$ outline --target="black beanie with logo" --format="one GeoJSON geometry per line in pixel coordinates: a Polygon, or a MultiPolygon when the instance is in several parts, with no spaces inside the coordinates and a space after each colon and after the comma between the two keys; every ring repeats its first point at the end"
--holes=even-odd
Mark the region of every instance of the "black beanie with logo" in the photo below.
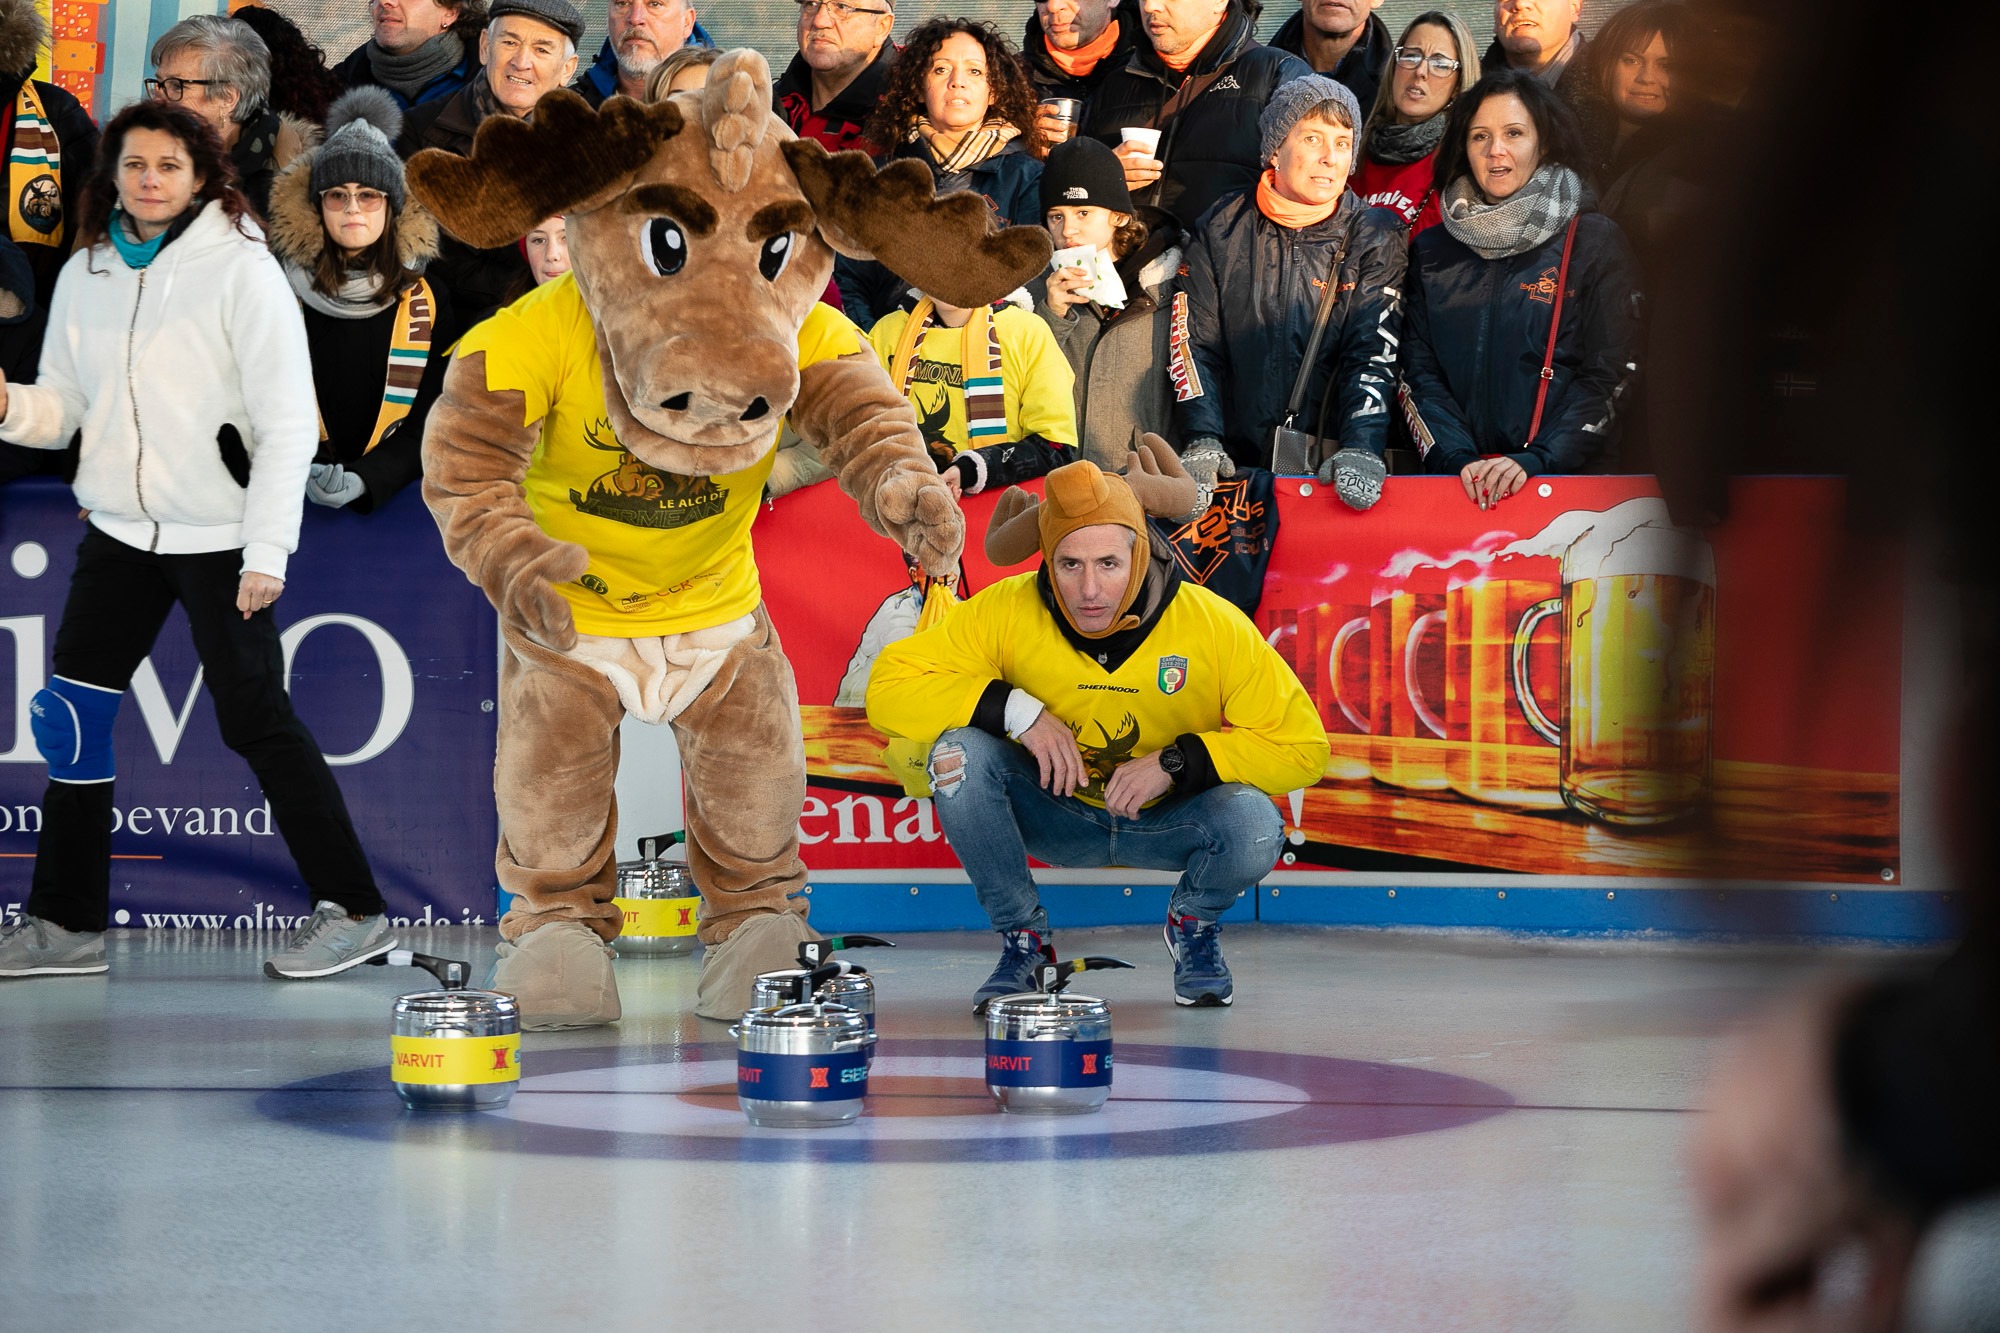
{"type": "Polygon", "coordinates": [[[1043,214],[1060,206],[1094,206],[1130,216],[1135,214],[1135,208],[1126,185],[1121,165],[1110,147],[1095,139],[1080,136],[1055,146],[1047,156],[1041,178],[1040,199],[1043,214]]]}

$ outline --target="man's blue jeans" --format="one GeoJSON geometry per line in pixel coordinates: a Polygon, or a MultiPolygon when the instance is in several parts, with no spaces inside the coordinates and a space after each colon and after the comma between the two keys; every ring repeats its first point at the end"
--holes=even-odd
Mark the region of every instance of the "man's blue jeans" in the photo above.
{"type": "Polygon", "coordinates": [[[1187,798],[1169,797],[1129,820],[1078,799],[1054,795],[1039,785],[1037,763],[1025,747],[968,726],[944,733],[932,749],[933,802],[939,823],[996,930],[1047,930],[1047,919],[1026,862],[1030,856],[1054,866],[1078,868],[1120,866],[1181,872],[1168,910],[1212,923],[1272,868],[1282,847],[1283,823],[1268,795],[1243,784],[1225,784],[1187,798]],[[938,762],[951,756],[962,757],[963,767],[940,778],[938,762]]]}

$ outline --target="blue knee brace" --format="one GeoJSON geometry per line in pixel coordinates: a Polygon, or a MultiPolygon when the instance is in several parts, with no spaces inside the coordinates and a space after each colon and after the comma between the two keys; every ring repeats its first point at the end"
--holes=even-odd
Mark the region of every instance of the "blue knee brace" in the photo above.
{"type": "Polygon", "coordinates": [[[31,730],[38,749],[48,762],[52,780],[79,784],[107,782],[115,778],[112,731],[122,692],[56,676],[30,700],[31,730]]]}

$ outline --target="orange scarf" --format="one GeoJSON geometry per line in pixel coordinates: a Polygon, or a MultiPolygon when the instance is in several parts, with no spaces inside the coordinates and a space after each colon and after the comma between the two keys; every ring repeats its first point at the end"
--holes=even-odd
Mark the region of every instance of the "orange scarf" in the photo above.
{"type": "Polygon", "coordinates": [[[1102,59],[1111,53],[1116,45],[1119,34],[1118,22],[1114,17],[1097,39],[1072,51],[1059,50],[1044,37],[1045,48],[1053,63],[1069,77],[1086,77],[1102,59]]]}
{"type": "Polygon", "coordinates": [[[1301,229],[1325,221],[1339,208],[1340,197],[1324,205],[1313,205],[1296,202],[1281,195],[1276,186],[1274,169],[1267,168],[1260,177],[1256,189],[1256,204],[1261,213],[1276,224],[1289,229],[1301,229]]]}
{"type": "Polygon", "coordinates": [[[1179,56],[1169,56],[1159,52],[1162,61],[1168,68],[1176,72],[1183,72],[1190,67],[1214,39],[1223,23],[1219,21],[1215,26],[1202,35],[1200,39],[1194,42],[1179,56]]]}

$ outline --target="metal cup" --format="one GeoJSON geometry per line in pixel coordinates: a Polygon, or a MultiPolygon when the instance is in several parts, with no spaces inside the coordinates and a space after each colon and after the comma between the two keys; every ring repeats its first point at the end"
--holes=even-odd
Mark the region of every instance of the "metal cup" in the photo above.
{"type": "Polygon", "coordinates": [[[613,900],[625,915],[620,935],[612,943],[622,956],[670,956],[691,953],[697,945],[698,910],[701,901],[686,864],[676,861],[645,859],[618,863],[617,872],[617,897],[613,900]]]}
{"type": "Polygon", "coordinates": [[[502,1107],[510,1101],[519,1083],[519,1008],[513,997],[487,990],[427,990],[399,996],[394,1003],[394,1025],[391,1040],[391,1081],[402,1100],[412,1110],[474,1111],[502,1107]]]}
{"type": "Polygon", "coordinates": [[[1111,1017],[1108,1004],[1102,999],[1065,992],[1056,994],[1026,993],[991,1000],[985,1014],[987,1087],[1004,1112],[1017,1114],[1078,1114],[1100,1110],[1110,1094],[1113,1061],[1111,1017]]]}
{"type": "Polygon", "coordinates": [[[1051,144],[1064,142],[1075,137],[1077,133],[1083,106],[1082,100],[1071,98],[1044,98],[1037,102],[1046,119],[1053,119],[1056,123],[1055,131],[1048,135],[1051,144]]]}
{"type": "Polygon", "coordinates": [[[798,1004],[748,1011],[730,1033],[738,1040],[738,1104],[752,1125],[776,1128],[819,1128],[851,1123],[860,1116],[868,1080],[867,1028],[861,1014],[838,1004],[798,1004]]]}

